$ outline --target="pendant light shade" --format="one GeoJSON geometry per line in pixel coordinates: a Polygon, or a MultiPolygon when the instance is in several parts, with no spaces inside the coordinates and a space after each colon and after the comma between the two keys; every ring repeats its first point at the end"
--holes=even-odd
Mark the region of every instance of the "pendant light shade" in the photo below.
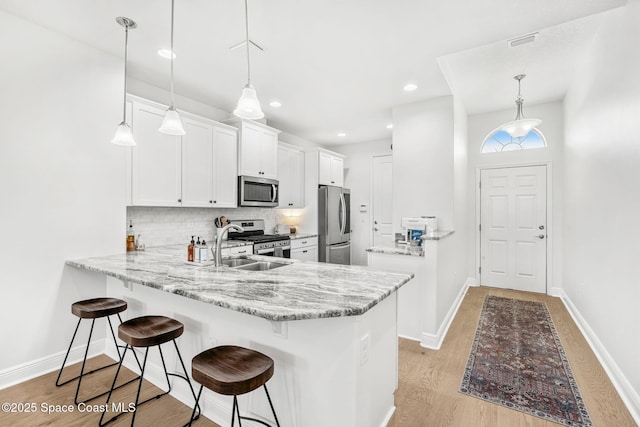
{"type": "Polygon", "coordinates": [[[523,138],[534,128],[542,123],[542,121],[538,119],[525,119],[523,113],[523,104],[524,100],[521,96],[520,86],[521,84],[521,80],[527,76],[522,74],[514,76],[514,79],[518,81],[518,96],[516,100],[517,112],[515,120],[507,122],[501,125],[499,129],[504,131],[514,138],[523,138]]]}
{"type": "Polygon", "coordinates": [[[136,144],[133,138],[132,131],[128,124],[122,122],[117,128],[114,136],[110,143],[122,146],[129,146],[127,147],[135,146],[136,144]]]}
{"type": "Polygon", "coordinates": [[[158,130],[162,133],[170,135],[184,135],[186,134],[179,114],[174,106],[174,77],[173,64],[175,55],[174,48],[174,0],[171,0],[171,54],[170,58],[171,64],[171,105],[167,110],[161,126],[158,130]]]}
{"type": "Polygon", "coordinates": [[[122,146],[135,146],[136,144],[130,127],[126,122],[126,102],[127,84],[126,80],[127,70],[128,30],[131,29],[136,28],[137,24],[131,19],[124,17],[117,17],[115,21],[125,29],[125,39],[124,62],[124,82],[123,105],[123,119],[117,128],[111,143],[122,146]]]}
{"type": "Polygon", "coordinates": [[[245,119],[260,119],[264,117],[256,91],[251,84],[247,84],[243,89],[236,108],[233,113],[238,117],[245,119]]]}
{"type": "Polygon", "coordinates": [[[248,7],[247,0],[245,0],[245,20],[246,40],[245,40],[247,60],[247,71],[248,79],[247,83],[243,89],[236,108],[233,112],[235,116],[245,119],[250,119],[254,120],[263,118],[264,116],[255,88],[251,85],[250,60],[250,54],[249,50],[250,46],[249,34],[248,11],[248,7]]]}

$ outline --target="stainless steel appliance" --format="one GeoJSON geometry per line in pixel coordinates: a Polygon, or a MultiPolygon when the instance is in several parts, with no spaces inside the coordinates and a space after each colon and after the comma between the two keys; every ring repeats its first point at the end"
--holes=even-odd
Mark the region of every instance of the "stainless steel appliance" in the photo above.
{"type": "Polygon", "coordinates": [[[229,220],[230,223],[241,227],[244,231],[240,232],[229,230],[228,237],[229,240],[239,240],[248,241],[253,243],[253,254],[259,255],[280,257],[285,258],[290,258],[291,243],[288,235],[275,235],[264,234],[265,225],[263,220],[229,220]]]}
{"type": "Polygon", "coordinates": [[[338,264],[350,265],[350,252],[351,248],[350,239],[350,190],[344,188],[332,186],[320,186],[318,192],[318,198],[319,214],[318,218],[319,230],[319,261],[338,264]]]}
{"type": "Polygon", "coordinates": [[[278,206],[278,187],[279,183],[277,180],[247,176],[238,176],[238,206],[266,207],[274,207],[278,206]]]}

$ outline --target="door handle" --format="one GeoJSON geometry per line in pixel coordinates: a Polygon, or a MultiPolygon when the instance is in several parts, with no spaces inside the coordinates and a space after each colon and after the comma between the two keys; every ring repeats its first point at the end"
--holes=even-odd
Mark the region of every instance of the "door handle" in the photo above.
{"type": "Polygon", "coordinates": [[[544,234],[540,234],[534,237],[537,237],[539,239],[544,239],[545,237],[545,235],[544,234]]]}
{"type": "Polygon", "coordinates": [[[378,228],[374,228],[374,231],[378,231],[378,228]]]}

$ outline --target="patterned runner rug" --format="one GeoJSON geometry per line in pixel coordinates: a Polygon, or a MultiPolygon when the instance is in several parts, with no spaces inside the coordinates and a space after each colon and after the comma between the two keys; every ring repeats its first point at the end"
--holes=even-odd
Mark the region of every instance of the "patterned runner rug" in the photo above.
{"type": "Polygon", "coordinates": [[[460,388],[460,392],[497,404],[564,425],[576,427],[586,427],[592,425],[546,305],[542,303],[492,296],[486,296],[472,348],[460,388]]]}

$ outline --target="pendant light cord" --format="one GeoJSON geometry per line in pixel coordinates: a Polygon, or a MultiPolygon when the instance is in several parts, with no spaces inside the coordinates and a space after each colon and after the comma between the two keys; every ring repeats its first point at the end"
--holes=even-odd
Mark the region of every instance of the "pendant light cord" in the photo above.
{"type": "Polygon", "coordinates": [[[171,109],[175,108],[174,107],[174,0],[172,0],[171,3],[171,65],[170,63],[171,71],[171,109]]]}
{"type": "Polygon", "coordinates": [[[128,40],[128,31],[129,29],[128,24],[125,23],[125,41],[124,64],[124,85],[123,108],[123,124],[127,123],[126,122],[126,106],[127,82],[126,78],[127,74],[127,62],[128,40]]]}
{"type": "Polygon", "coordinates": [[[249,50],[250,48],[249,43],[250,45],[249,36],[249,30],[248,7],[248,0],[244,0],[245,6],[245,21],[246,45],[247,61],[248,81],[248,85],[251,85],[250,60],[250,55],[249,50]]]}

